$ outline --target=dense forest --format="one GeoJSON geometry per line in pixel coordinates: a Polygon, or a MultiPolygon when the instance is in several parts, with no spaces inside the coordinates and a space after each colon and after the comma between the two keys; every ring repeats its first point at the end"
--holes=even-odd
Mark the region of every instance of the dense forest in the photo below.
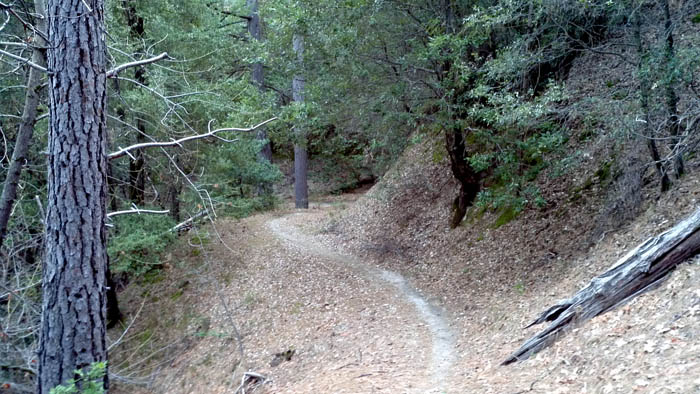
{"type": "Polygon", "coordinates": [[[165,269],[163,256],[195,229],[228,218],[242,218],[277,208],[292,198],[297,209],[309,208],[309,198],[349,191],[382,179],[412,145],[430,146],[433,163],[446,162],[457,188],[449,191],[450,212],[444,226],[452,230],[464,225],[471,210],[494,215],[499,226],[526,212],[559,209],[540,179],[576,180],[586,159],[578,149],[588,143],[602,144],[593,175],[567,197],[574,204],[594,187],[605,188],[603,208],[591,238],[597,238],[637,217],[650,189],[654,199],[673,191],[696,167],[700,125],[700,2],[688,0],[341,0],[106,0],[8,0],[0,5],[0,300],[0,391],[53,393],[102,392],[110,388],[108,329],[127,325],[119,301],[122,290],[165,269]],[[593,68],[569,86],[585,56],[610,65],[604,73],[593,68]]]}

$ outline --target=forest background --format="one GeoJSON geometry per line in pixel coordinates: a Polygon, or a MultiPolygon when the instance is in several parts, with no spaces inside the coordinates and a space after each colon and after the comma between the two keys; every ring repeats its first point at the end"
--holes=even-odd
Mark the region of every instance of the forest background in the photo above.
{"type": "MultiPolygon", "coordinates": [[[[574,177],[583,159],[570,142],[607,144],[594,179],[573,193],[571,199],[582,198],[596,181],[609,191],[597,235],[634,218],[643,202],[642,188],[652,183],[661,193],[670,190],[688,169],[685,163],[695,157],[700,119],[698,72],[700,61],[700,5],[693,1],[608,1],[584,0],[416,1],[153,1],[123,0],[104,2],[108,69],[144,60],[141,66],[127,68],[108,78],[108,152],[155,141],[166,142],[230,127],[246,128],[277,117],[263,127],[242,132],[229,130],[173,146],[134,150],[109,159],[109,213],[140,210],[169,211],[162,215],[137,214],[113,215],[109,221],[108,250],[113,288],[122,288],[163,268],[160,256],[179,235],[171,229],[190,218],[243,217],[271,207],[289,195],[291,174],[296,183],[305,164],[293,171],[291,162],[308,153],[310,182],[323,186],[317,193],[343,192],[381,177],[410,144],[425,143],[436,145],[433,161],[449,160],[453,176],[460,184],[448,226],[459,227],[470,205],[496,214],[503,225],[527,210],[549,210],[551,198],[537,186],[539,177],[574,177]],[[591,52],[617,64],[618,71],[608,77],[605,90],[574,96],[565,83],[575,60],[591,52]]],[[[0,378],[30,386],[37,375],[36,357],[41,309],[41,263],[45,248],[46,162],[49,130],[46,53],[43,1],[0,2],[0,92],[0,179],[5,180],[0,206],[0,300],[1,309],[0,378]]]]}

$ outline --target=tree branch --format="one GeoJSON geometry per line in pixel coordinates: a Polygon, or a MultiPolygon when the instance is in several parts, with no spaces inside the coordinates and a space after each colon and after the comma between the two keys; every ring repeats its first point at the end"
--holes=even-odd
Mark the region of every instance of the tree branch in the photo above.
{"type": "Polygon", "coordinates": [[[139,214],[143,213],[154,214],[167,214],[171,211],[167,210],[161,211],[144,209],[134,208],[134,209],[119,211],[112,212],[107,214],[106,217],[109,218],[116,216],[128,214],[139,214]]]}
{"type": "Polygon", "coordinates": [[[16,60],[18,60],[27,65],[43,72],[47,72],[47,69],[35,63],[28,59],[26,59],[22,57],[0,49],[0,54],[7,56],[16,60]]]}
{"type": "Polygon", "coordinates": [[[186,220],[169,229],[169,232],[176,232],[191,225],[195,220],[201,217],[210,215],[209,214],[209,210],[205,209],[199,212],[186,220]]]}
{"type": "Polygon", "coordinates": [[[107,78],[112,78],[116,76],[120,72],[128,68],[136,67],[141,66],[148,64],[154,63],[163,59],[172,59],[167,53],[168,52],[164,52],[159,55],[151,58],[135,61],[123,64],[116,67],[106,73],[107,78]]]}
{"type": "MultiPolygon", "coordinates": [[[[164,59],[171,59],[167,52],[160,53],[160,55],[150,58],[123,64],[116,67],[106,73],[107,78],[113,78],[117,76],[119,72],[129,68],[136,67],[157,62],[164,59]]],[[[0,54],[10,57],[43,72],[49,72],[46,68],[29,60],[1,49],[0,50],[0,54]]]]}
{"type": "MultiPolygon", "coordinates": [[[[199,139],[211,137],[217,137],[216,134],[222,132],[228,131],[249,132],[253,131],[273,121],[277,120],[276,116],[250,128],[224,128],[213,130],[209,129],[207,133],[190,136],[167,142],[150,142],[137,144],[124,148],[120,148],[119,150],[108,155],[109,160],[115,159],[129,154],[129,151],[154,147],[164,147],[179,146],[183,143],[199,139]]],[[[227,142],[233,142],[236,140],[224,140],[227,142]]]]}

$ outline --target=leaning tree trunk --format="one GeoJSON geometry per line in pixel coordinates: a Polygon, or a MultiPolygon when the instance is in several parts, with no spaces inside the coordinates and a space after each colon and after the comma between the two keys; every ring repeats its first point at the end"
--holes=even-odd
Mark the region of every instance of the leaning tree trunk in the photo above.
{"type": "MultiPolygon", "coordinates": [[[[437,75],[445,90],[443,94],[443,99],[448,107],[449,118],[451,122],[445,131],[445,145],[450,161],[452,173],[460,185],[459,191],[453,202],[450,220],[450,228],[457,228],[465,216],[468,207],[471,206],[480,189],[480,181],[479,176],[473,169],[467,160],[467,151],[462,130],[456,125],[465,114],[456,113],[454,103],[465,93],[463,88],[456,88],[455,78],[451,60],[447,59],[440,64],[437,75]]],[[[457,30],[457,25],[459,17],[454,0],[444,0],[443,7],[445,28],[448,34],[455,34],[457,30]]]]}
{"type": "Polygon", "coordinates": [[[516,351],[505,360],[502,365],[524,360],[555,342],[561,335],[575,326],[611,310],[659,284],[679,264],[700,252],[700,208],[689,217],[660,235],[649,239],[630,252],[603,274],[593,279],[589,285],[579,291],[570,298],[560,302],[546,310],[536,319],[528,327],[548,321],[552,322],[548,327],[528,340],[516,351]]]}
{"type": "Polygon", "coordinates": [[[466,148],[462,132],[455,128],[445,132],[446,142],[446,147],[450,160],[453,175],[460,184],[460,188],[458,196],[454,200],[452,210],[452,215],[450,221],[450,228],[456,228],[460,224],[466,213],[467,208],[471,206],[480,189],[480,185],[479,178],[467,160],[466,153],[466,148]]]}
{"type": "MultiPolygon", "coordinates": [[[[9,220],[15,200],[22,170],[27,161],[27,155],[36,120],[38,105],[40,101],[41,80],[44,73],[30,66],[27,80],[25,101],[21,121],[17,135],[11,161],[0,198],[0,247],[3,243],[7,232],[9,220]]],[[[33,41],[34,45],[32,61],[40,66],[46,66],[45,42],[40,33],[35,35],[33,41]]],[[[45,8],[44,0],[35,0],[35,11],[38,16],[35,25],[36,29],[44,35],[46,31],[45,8]]]]}
{"type": "MultiPolygon", "coordinates": [[[[52,388],[74,377],[74,370],[88,368],[92,363],[107,360],[106,329],[106,271],[107,265],[105,217],[107,187],[106,176],[106,55],[104,37],[104,0],[49,0],[48,53],[50,116],[48,174],[48,197],[46,227],[46,257],[43,270],[41,335],[39,353],[38,393],[49,393],[52,388]]],[[[108,386],[107,373],[104,378],[104,387],[108,386]]]]}
{"type": "MultiPolygon", "coordinates": [[[[296,208],[308,208],[308,191],[307,178],[308,156],[306,148],[306,129],[304,124],[297,124],[295,128],[294,160],[295,168],[295,204],[296,208]]],[[[297,56],[297,65],[299,68],[293,80],[293,101],[300,103],[304,103],[304,96],[305,80],[303,74],[303,66],[304,36],[300,34],[295,34],[293,38],[293,49],[297,56]]]]}

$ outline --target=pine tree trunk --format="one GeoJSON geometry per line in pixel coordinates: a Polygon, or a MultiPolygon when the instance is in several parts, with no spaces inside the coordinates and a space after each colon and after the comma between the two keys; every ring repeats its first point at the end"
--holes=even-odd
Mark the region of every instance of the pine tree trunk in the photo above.
{"type": "MultiPolygon", "coordinates": [[[[248,30],[250,35],[257,41],[262,41],[262,33],[261,22],[258,10],[258,0],[247,0],[247,4],[250,10],[250,16],[248,20],[248,30]]],[[[260,141],[266,141],[265,142],[260,151],[258,157],[260,161],[272,162],[272,152],[270,143],[267,140],[267,135],[265,127],[260,127],[257,131],[256,138],[260,141]]],[[[254,83],[262,94],[264,91],[264,72],[262,62],[255,62],[252,66],[252,79],[254,83]]],[[[260,188],[265,189],[265,184],[260,188]]]]}
{"type": "MultiPolygon", "coordinates": [[[[107,359],[106,331],[107,266],[105,212],[107,190],[106,173],[106,52],[104,38],[104,5],[102,0],[49,0],[48,53],[50,116],[48,174],[48,197],[46,227],[46,257],[43,272],[42,290],[43,294],[39,358],[38,393],[49,393],[50,389],[74,377],[74,371],[107,359]]],[[[104,385],[108,387],[108,378],[105,374],[104,385]]]]}
{"type": "MultiPolygon", "coordinates": [[[[145,157],[144,150],[140,149],[134,152],[134,158],[129,161],[129,200],[138,205],[142,205],[145,201],[145,182],[146,178],[145,157]]],[[[145,32],[144,20],[138,13],[136,9],[136,5],[134,0],[121,0],[125,11],[130,36],[138,40],[142,40],[145,32]]],[[[147,142],[146,133],[146,123],[138,114],[135,122],[138,132],[136,136],[136,143],[138,144],[147,142]]],[[[140,67],[136,69],[134,79],[140,84],[144,86],[148,85],[145,72],[145,68],[140,67]]]]}
{"type": "MultiPolygon", "coordinates": [[[[37,110],[40,99],[42,72],[32,67],[29,71],[26,85],[26,94],[22,117],[16,139],[11,162],[9,167],[0,198],[0,247],[3,243],[7,232],[9,220],[15,200],[22,170],[27,160],[27,155],[32,136],[37,115],[37,110]]],[[[43,49],[45,42],[41,36],[37,34],[34,38],[35,49],[33,50],[32,61],[38,65],[45,66],[46,62],[46,55],[43,49]]],[[[35,10],[38,16],[36,23],[37,31],[46,32],[45,7],[44,0],[35,0],[35,10]]]]}
{"type": "MultiPolygon", "coordinates": [[[[296,208],[308,208],[308,191],[307,178],[308,156],[306,148],[306,130],[304,125],[295,125],[295,132],[294,160],[295,168],[295,204],[296,208]]],[[[293,49],[297,56],[299,69],[293,80],[293,100],[300,103],[304,103],[304,96],[305,80],[303,74],[303,66],[304,36],[300,34],[295,34],[293,38],[293,49]]]]}

